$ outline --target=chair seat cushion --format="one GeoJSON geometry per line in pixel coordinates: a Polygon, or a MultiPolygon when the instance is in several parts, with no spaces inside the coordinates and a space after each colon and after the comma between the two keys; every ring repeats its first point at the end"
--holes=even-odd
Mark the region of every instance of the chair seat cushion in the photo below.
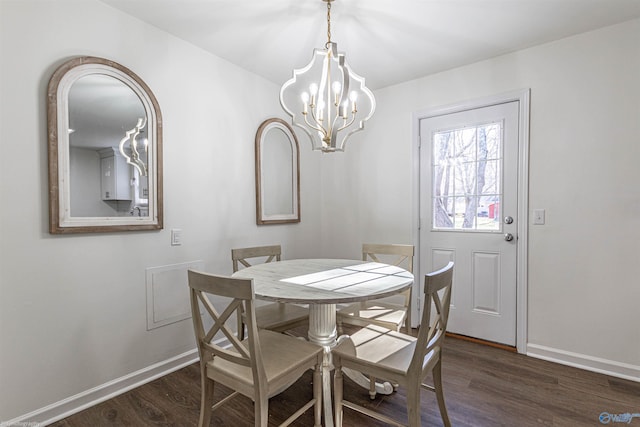
{"type": "MultiPolygon", "coordinates": [[[[267,383],[274,383],[275,389],[282,390],[280,379],[290,377],[294,380],[298,377],[291,377],[291,373],[297,365],[303,371],[313,366],[319,353],[324,352],[322,347],[308,342],[302,339],[295,338],[267,330],[258,330],[259,342],[267,383]]],[[[207,363],[207,376],[215,381],[219,381],[228,386],[238,386],[239,392],[243,388],[253,388],[253,374],[250,366],[242,366],[230,362],[218,357],[215,358],[207,363]]],[[[248,340],[243,340],[241,344],[248,347],[248,340]]]]}
{"type": "Polygon", "coordinates": [[[273,303],[264,305],[255,308],[256,318],[257,324],[259,328],[268,329],[277,329],[293,323],[303,322],[308,320],[309,312],[307,308],[293,304],[284,304],[273,303]]]}
{"type": "Polygon", "coordinates": [[[375,325],[369,325],[356,332],[347,339],[343,340],[332,350],[332,354],[342,356],[344,366],[349,366],[349,361],[357,360],[359,364],[375,366],[400,374],[405,374],[408,370],[414,351],[417,339],[411,336],[375,325]]]}

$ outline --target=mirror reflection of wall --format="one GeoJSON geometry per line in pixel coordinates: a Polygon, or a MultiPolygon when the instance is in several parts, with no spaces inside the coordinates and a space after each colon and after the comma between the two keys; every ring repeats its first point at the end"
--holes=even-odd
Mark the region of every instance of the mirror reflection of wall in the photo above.
{"type": "Polygon", "coordinates": [[[263,146],[262,178],[263,192],[269,196],[264,198],[264,215],[290,214],[294,214],[294,200],[293,196],[294,188],[294,166],[292,146],[288,136],[284,131],[278,128],[272,128],[265,138],[263,146]]]}
{"type": "MultiPolygon", "coordinates": [[[[69,145],[70,201],[71,215],[81,217],[148,216],[146,201],[146,177],[141,177],[137,169],[127,163],[126,159],[119,151],[119,144],[129,131],[134,128],[139,118],[146,117],[145,109],[140,99],[130,87],[121,81],[111,76],[99,74],[91,74],[80,78],[73,83],[68,95],[69,115],[69,145]]],[[[137,136],[142,147],[144,147],[145,129],[137,136]]],[[[142,161],[147,162],[146,151],[140,150],[142,161]]]]}

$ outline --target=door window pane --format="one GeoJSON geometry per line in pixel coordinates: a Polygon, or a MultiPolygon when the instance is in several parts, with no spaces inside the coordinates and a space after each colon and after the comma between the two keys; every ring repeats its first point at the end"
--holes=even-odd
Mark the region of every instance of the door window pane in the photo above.
{"type": "Polygon", "coordinates": [[[434,188],[432,208],[433,228],[470,231],[501,231],[500,208],[502,193],[502,123],[496,122],[476,126],[445,130],[434,133],[432,143],[433,150],[432,179],[434,188]]]}

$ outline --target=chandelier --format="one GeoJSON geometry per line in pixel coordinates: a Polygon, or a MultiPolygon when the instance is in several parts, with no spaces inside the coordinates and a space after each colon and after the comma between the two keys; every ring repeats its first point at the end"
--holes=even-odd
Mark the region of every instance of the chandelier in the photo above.
{"type": "Polygon", "coordinates": [[[144,128],[146,125],[146,117],[142,118],[139,118],[135,127],[125,133],[125,137],[119,142],[119,150],[123,157],[126,159],[127,163],[133,166],[137,169],[140,176],[147,176],[147,171],[146,158],[148,147],[148,141],[146,138],[142,141],[142,145],[144,148],[144,157],[141,157],[141,153],[139,149],[137,137],[142,132],[144,132],[144,128]]]}
{"type": "Polygon", "coordinates": [[[353,134],[364,129],[364,124],[375,112],[375,99],[372,92],[366,87],[364,78],[355,73],[345,61],[345,54],[337,51],[337,44],[331,41],[331,3],[335,0],[321,0],[327,3],[327,41],[324,49],[314,49],[311,61],[305,68],[293,70],[293,77],[284,84],[280,91],[280,104],[292,120],[292,124],[303,129],[310,137],[314,150],[325,152],[343,151],[347,139],[353,134]]]}

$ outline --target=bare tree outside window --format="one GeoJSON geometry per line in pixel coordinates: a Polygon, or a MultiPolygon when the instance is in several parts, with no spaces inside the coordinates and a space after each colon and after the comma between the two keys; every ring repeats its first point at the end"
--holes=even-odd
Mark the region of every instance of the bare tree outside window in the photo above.
{"type": "Polygon", "coordinates": [[[433,136],[433,225],[435,229],[457,229],[487,231],[499,230],[500,224],[502,137],[502,123],[490,123],[481,125],[437,132],[433,136]]]}

